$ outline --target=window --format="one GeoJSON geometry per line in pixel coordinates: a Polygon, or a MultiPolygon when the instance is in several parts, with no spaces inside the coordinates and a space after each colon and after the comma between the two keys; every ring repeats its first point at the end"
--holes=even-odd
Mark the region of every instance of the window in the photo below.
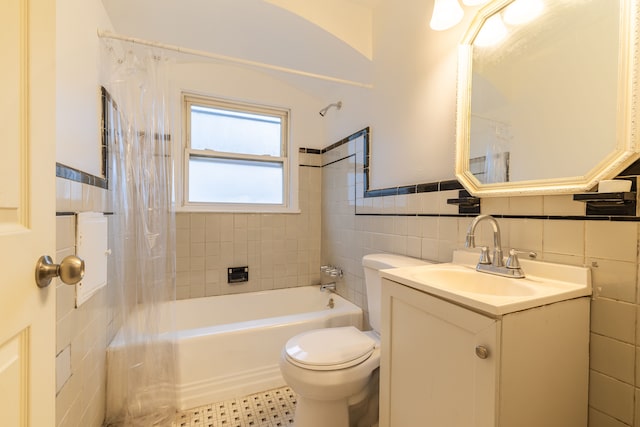
{"type": "Polygon", "coordinates": [[[192,95],[184,95],[185,157],[183,176],[184,181],[183,198],[185,206],[197,206],[215,210],[248,211],[275,210],[290,207],[289,192],[288,132],[289,112],[283,109],[246,104],[192,95]]]}

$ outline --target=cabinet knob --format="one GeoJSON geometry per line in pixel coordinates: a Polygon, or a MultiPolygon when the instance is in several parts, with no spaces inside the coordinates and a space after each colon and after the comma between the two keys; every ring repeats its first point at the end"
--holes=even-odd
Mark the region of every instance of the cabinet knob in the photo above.
{"type": "Polygon", "coordinates": [[[481,359],[485,359],[489,357],[489,350],[484,346],[476,346],[475,349],[475,354],[481,359]]]}

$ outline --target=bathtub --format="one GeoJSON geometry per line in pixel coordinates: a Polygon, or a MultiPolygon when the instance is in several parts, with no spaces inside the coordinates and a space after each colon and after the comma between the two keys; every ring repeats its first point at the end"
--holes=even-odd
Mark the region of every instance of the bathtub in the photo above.
{"type": "MultiPolygon", "coordinates": [[[[177,395],[179,410],[187,409],[218,401],[246,395],[285,385],[278,366],[280,353],[287,340],[298,333],[311,329],[352,325],[362,329],[362,309],[335,294],[320,291],[318,285],[294,288],[181,300],[176,302],[176,315],[177,395]],[[329,307],[332,298],[333,308],[329,307]]],[[[108,349],[108,362],[116,364],[119,345],[117,337],[108,349]]]]}

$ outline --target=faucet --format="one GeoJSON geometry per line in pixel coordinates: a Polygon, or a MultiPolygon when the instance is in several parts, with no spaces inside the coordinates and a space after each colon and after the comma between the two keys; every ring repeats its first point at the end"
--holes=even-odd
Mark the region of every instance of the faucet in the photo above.
{"type": "Polygon", "coordinates": [[[343,276],[343,270],[338,267],[337,267],[330,265],[324,265],[320,267],[321,272],[331,277],[336,278],[334,277],[342,278],[343,276]]]}
{"type": "Polygon", "coordinates": [[[511,250],[506,266],[503,260],[503,253],[501,243],[501,235],[499,226],[497,220],[493,217],[489,215],[478,215],[470,224],[466,234],[465,247],[470,248],[475,248],[475,229],[479,223],[486,220],[492,225],[493,231],[493,242],[494,248],[493,255],[493,259],[489,256],[487,247],[482,247],[480,259],[476,267],[477,271],[509,277],[516,278],[521,278],[525,277],[518,260],[516,251],[511,250]]]}
{"type": "Polygon", "coordinates": [[[480,263],[483,264],[488,264],[492,263],[494,266],[499,267],[504,266],[501,243],[501,235],[498,223],[495,218],[489,215],[480,215],[475,217],[469,226],[466,236],[465,247],[470,248],[475,248],[475,230],[478,224],[484,220],[488,220],[491,224],[493,229],[493,240],[494,244],[493,263],[486,252],[486,247],[483,247],[480,263]]]}
{"type": "Polygon", "coordinates": [[[334,293],[336,292],[336,283],[334,282],[329,282],[331,283],[322,284],[320,288],[320,291],[324,291],[328,290],[329,292],[334,293]]]}

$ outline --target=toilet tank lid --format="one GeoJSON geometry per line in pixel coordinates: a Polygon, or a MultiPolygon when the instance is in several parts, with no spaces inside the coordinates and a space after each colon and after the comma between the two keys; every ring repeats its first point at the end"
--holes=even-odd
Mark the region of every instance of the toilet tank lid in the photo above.
{"type": "Polygon", "coordinates": [[[424,265],[431,264],[431,262],[415,258],[400,255],[383,253],[377,254],[369,254],[364,256],[362,260],[362,266],[378,270],[382,269],[404,267],[424,265]]]}

